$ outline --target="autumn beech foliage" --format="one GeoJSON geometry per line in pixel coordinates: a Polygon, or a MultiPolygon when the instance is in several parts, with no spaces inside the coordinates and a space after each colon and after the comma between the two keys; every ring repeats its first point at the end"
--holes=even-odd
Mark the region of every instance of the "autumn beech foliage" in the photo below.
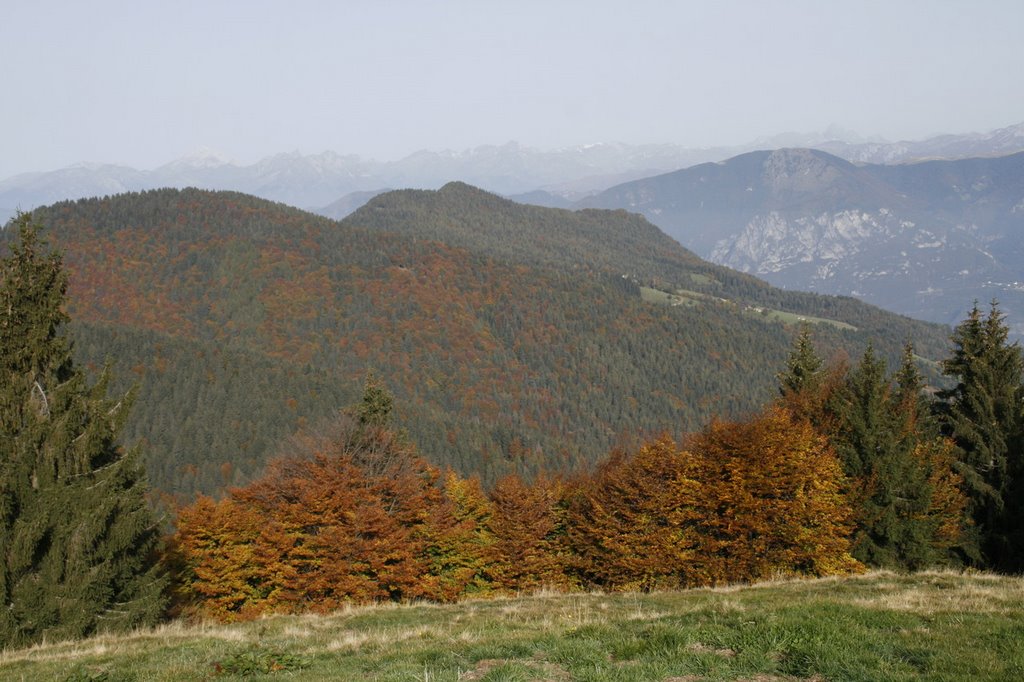
{"type": "Polygon", "coordinates": [[[269,580],[260,559],[266,556],[268,528],[263,525],[264,520],[254,511],[229,497],[218,501],[201,495],[195,503],[180,510],[177,519],[178,531],[173,537],[165,558],[174,576],[174,613],[206,616],[225,621],[251,618],[271,610],[276,601],[281,582],[269,580]]]}
{"type": "Polygon", "coordinates": [[[491,595],[495,589],[491,574],[494,569],[496,539],[491,527],[495,507],[482,489],[478,478],[463,479],[450,470],[444,477],[442,489],[443,499],[432,509],[426,530],[428,574],[422,579],[427,583],[426,593],[439,601],[451,601],[465,597],[481,597],[491,595]]]}
{"type": "Polygon", "coordinates": [[[859,570],[859,564],[849,556],[850,511],[841,492],[842,470],[833,452],[808,423],[795,419],[783,408],[773,408],[747,422],[716,421],[682,448],[665,436],[630,454],[615,454],[577,494],[572,504],[570,538],[577,570],[586,582],[613,589],[639,589],[683,587],[762,579],[780,575],[820,576],[859,570]]]}
{"type": "MultiPolygon", "coordinates": [[[[531,481],[507,475],[485,493],[479,479],[441,473],[419,456],[405,437],[391,428],[392,397],[371,375],[361,401],[324,432],[295,438],[290,455],[271,462],[263,477],[217,501],[204,496],[180,511],[166,562],[175,576],[176,605],[182,614],[226,620],[248,619],[269,613],[328,612],[350,603],[419,599],[445,601],[550,588],[654,589],[751,581],[781,575],[825,575],[858,570],[859,564],[848,555],[851,511],[841,490],[843,475],[837,456],[809,423],[776,406],[743,423],[716,421],[681,446],[667,436],[651,441],[633,453],[615,452],[592,474],[569,481],[541,473],[531,481]]],[[[934,459],[944,455],[922,451],[921,456],[934,459]]]]}
{"type": "Polygon", "coordinates": [[[584,583],[615,589],[648,589],[656,587],[673,588],[697,582],[693,576],[702,560],[697,555],[696,523],[698,514],[699,484],[695,477],[696,461],[690,453],[682,451],[673,440],[663,437],[644,446],[632,454],[616,451],[589,480],[582,481],[571,498],[569,540],[573,555],[573,565],[584,583]]]}
{"type": "Polygon", "coordinates": [[[563,500],[565,489],[564,483],[555,478],[541,476],[528,485],[519,476],[511,475],[498,480],[490,496],[494,511],[490,526],[494,539],[491,553],[492,561],[489,573],[496,588],[505,591],[531,590],[541,588],[567,588],[573,585],[565,570],[568,557],[564,541],[566,522],[563,500]]]}
{"type": "Polygon", "coordinates": [[[825,438],[819,435],[808,422],[794,419],[787,410],[775,406],[746,422],[715,421],[687,444],[697,461],[696,477],[700,483],[698,525],[696,554],[704,558],[704,570],[693,580],[696,584],[759,580],[781,575],[823,576],[860,570],[860,564],[849,555],[850,509],[842,492],[843,476],[841,464],[825,438]]]}
{"type": "Polygon", "coordinates": [[[389,599],[440,598],[450,595],[429,579],[431,564],[428,540],[431,536],[446,541],[450,528],[438,529],[435,519],[446,503],[441,488],[436,485],[439,475],[402,439],[379,425],[352,420],[333,438],[326,441],[308,457],[294,456],[273,461],[264,476],[250,485],[231,490],[228,498],[218,503],[203,497],[179,513],[172,565],[178,566],[184,587],[179,591],[185,611],[226,620],[242,619],[270,612],[332,611],[347,603],[389,599]]]}
{"type": "Polygon", "coordinates": [[[681,446],[664,436],[630,453],[615,453],[593,475],[569,482],[543,475],[528,483],[518,476],[504,477],[486,495],[476,479],[466,480],[451,472],[442,477],[401,438],[371,420],[354,421],[331,439],[307,442],[316,446],[311,456],[277,459],[262,478],[219,501],[203,498],[180,512],[171,553],[183,612],[225,620],[244,619],[271,612],[326,612],[353,602],[418,599],[444,601],[549,588],[651,589],[711,585],[789,575],[819,576],[859,570],[860,565],[848,554],[851,511],[842,492],[841,465],[823,437],[783,408],[774,407],[747,422],[715,422],[681,446]]]}

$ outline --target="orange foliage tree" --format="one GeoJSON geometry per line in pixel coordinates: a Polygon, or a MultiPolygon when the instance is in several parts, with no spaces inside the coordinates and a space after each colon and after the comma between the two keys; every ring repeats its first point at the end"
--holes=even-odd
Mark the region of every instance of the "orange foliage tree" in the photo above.
{"type": "Polygon", "coordinates": [[[180,509],[177,518],[177,530],[167,547],[165,561],[171,569],[174,612],[178,615],[203,615],[226,621],[251,618],[272,608],[277,602],[280,581],[268,580],[260,560],[266,555],[265,537],[271,536],[261,516],[251,509],[230,498],[217,501],[201,495],[192,505],[180,509]]]}
{"type": "Polygon", "coordinates": [[[456,557],[438,563],[438,553],[465,551],[466,512],[459,507],[472,507],[472,489],[450,480],[448,497],[437,484],[440,473],[417,454],[407,440],[389,428],[392,399],[370,376],[360,404],[343,414],[331,433],[297,438],[292,447],[300,454],[274,460],[263,477],[246,487],[231,490],[227,499],[217,503],[204,497],[180,511],[170,564],[179,576],[179,594],[186,610],[223,619],[244,618],[272,611],[329,611],[347,602],[415,598],[450,598],[466,586],[451,587],[452,581],[470,581],[449,566],[473,561],[456,557]]]}
{"type": "Polygon", "coordinates": [[[490,494],[493,511],[490,527],[494,537],[489,574],[496,588],[508,591],[533,590],[545,587],[566,588],[572,584],[565,571],[568,559],[565,541],[565,510],[563,502],[566,486],[557,479],[541,475],[529,486],[518,475],[511,475],[498,480],[490,494]]]}
{"type": "Polygon", "coordinates": [[[375,428],[347,441],[333,442],[333,449],[318,449],[312,458],[291,457],[273,461],[264,476],[247,487],[230,490],[230,496],[217,504],[205,498],[180,511],[174,543],[176,560],[185,580],[194,612],[223,619],[244,618],[267,612],[329,611],[349,602],[436,596],[423,576],[429,573],[428,538],[432,513],[443,502],[436,471],[391,432],[375,428]]]}
{"type": "Polygon", "coordinates": [[[855,571],[861,567],[849,554],[850,508],[842,492],[843,478],[842,466],[827,442],[808,422],[794,419],[785,408],[772,407],[747,422],[715,422],[687,443],[698,463],[697,478],[701,481],[698,554],[706,558],[707,571],[695,577],[697,583],[750,581],[791,574],[820,576],[855,571]]]}
{"type": "Polygon", "coordinates": [[[650,589],[656,587],[672,588],[691,583],[690,575],[702,559],[696,555],[695,523],[700,512],[697,503],[698,482],[693,479],[695,460],[666,436],[642,447],[634,454],[615,452],[589,480],[582,481],[572,495],[569,516],[569,541],[573,554],[573,567],[584,583],[619,589],[650,589]]]}
{"type": "Polygon", "coordinates": [[[794,419],[786,409],[774,407],[746,422],[714,422],[682,449],[666,437],[648,444],[632,455],[615,454],[590,481],[582,484],[572,503],[568,533],[577,571],[585,582],[614,589],[697,586],[763,579],[781,574],[824,575],[858,570],[859,564],[849,556],[850,511],[842,492],[842,468],[826,441],[805,421],[794,419]]]}

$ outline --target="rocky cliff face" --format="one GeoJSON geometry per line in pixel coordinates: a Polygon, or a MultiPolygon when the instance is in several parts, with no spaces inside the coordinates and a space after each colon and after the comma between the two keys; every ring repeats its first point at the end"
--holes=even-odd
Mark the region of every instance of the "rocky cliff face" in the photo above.
{"type": "Polygon", "coordinates": [[[914,222],[897,219],[889,209],[882,208],[872,213],[855,210],[847,210],[789,219],[776,211],[755,215],[737,235],[718,241],[711,255],[711,260],[745,272],[766,273],[780,272],[802,263],[815,263],[823,279],[834,272],[836,265],[845,259],[856,256],[864,246],[882,240],[889,240],[903,231],[914,228],[914,222]]]}

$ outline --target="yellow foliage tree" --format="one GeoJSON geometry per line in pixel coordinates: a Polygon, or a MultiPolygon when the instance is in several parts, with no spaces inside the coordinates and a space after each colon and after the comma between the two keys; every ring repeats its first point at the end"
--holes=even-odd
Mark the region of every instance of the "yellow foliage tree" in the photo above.
{"type": "Polygon", "coordinates": [[[773,407],[747,422],[715,422],[687,443],[698,463],[697,479],[701,480],[698,554],[708,558],[706,573],[692,576],[697,584],[760,580],[780,575],[827,575],[860,570],[860,564],[850,556],[851,511],[842,491],[843,476],[841,464],[827,442],[807,421],[794,419],[785,408],[773,407]]]}

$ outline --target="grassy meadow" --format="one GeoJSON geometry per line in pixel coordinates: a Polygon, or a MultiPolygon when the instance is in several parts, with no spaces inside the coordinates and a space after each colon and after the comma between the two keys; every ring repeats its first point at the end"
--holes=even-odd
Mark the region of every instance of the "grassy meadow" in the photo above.
{"type": "Polygon", "coordinates": [[[420,604],[354,607],[328,616],[281,616],[233,625],[172,623],[154,630],[66,643],[55,643],[0,653],[0,680],[197,680],[210,679],[439,681],[631,681],[688,682],[702,680],[1024,680],[1024,578],[939,572],[910,575],[874,573],[852,578],[776,582],[750,586],[643,594],[544,594],[446,605],[420,604]]]}

